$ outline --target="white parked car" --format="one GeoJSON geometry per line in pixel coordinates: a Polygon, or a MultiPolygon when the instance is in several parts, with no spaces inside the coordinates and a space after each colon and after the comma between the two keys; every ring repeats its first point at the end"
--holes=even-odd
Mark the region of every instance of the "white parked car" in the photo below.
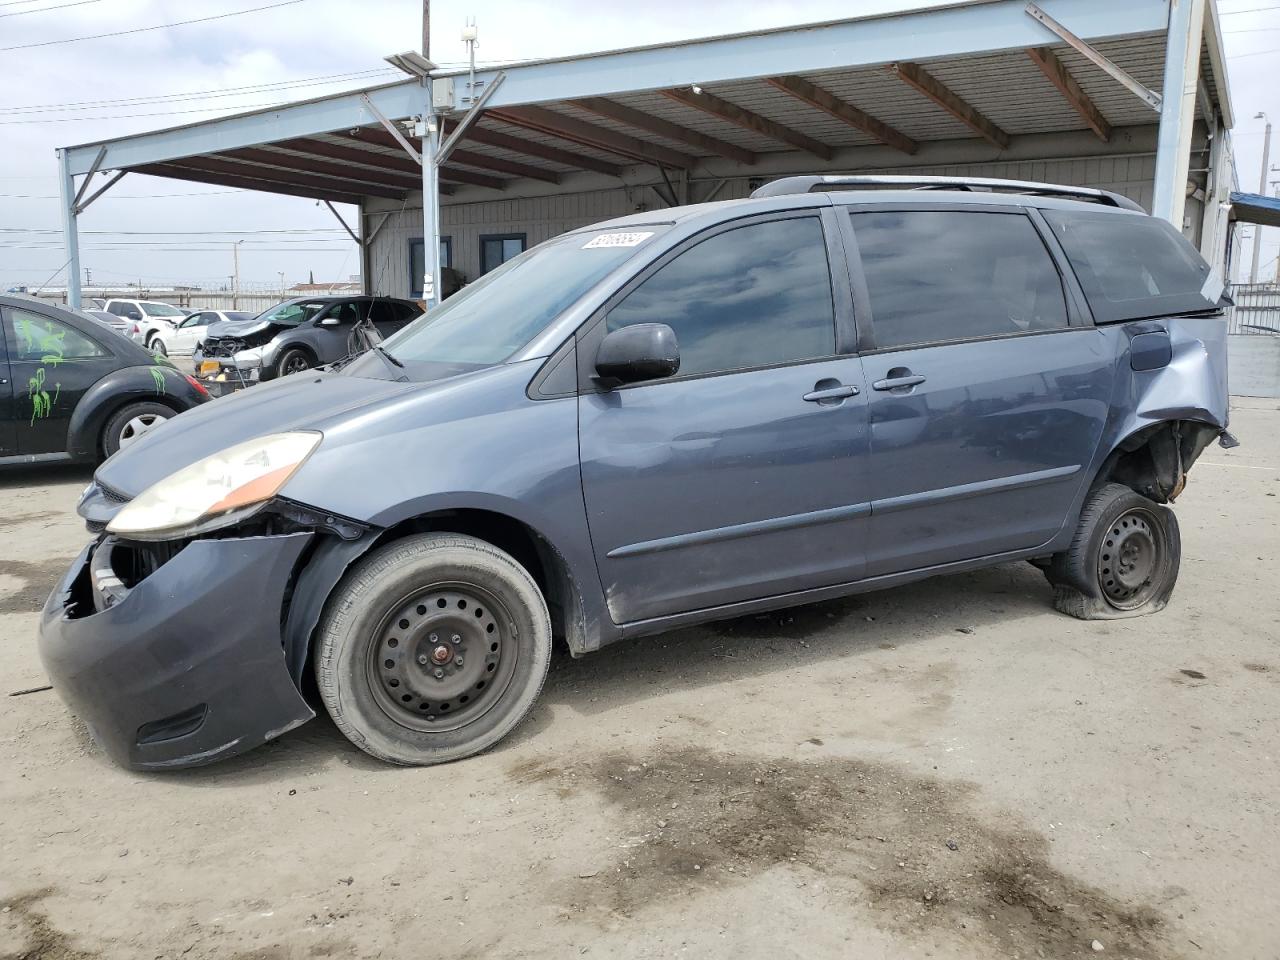
{"type": "Polygon", "coordinates": [[[154,334],[161,329],[170,330],[185,318],[189,311],[185,311],[166,303],[154,301],[112,298],[106,301],[105,311],[134,322],[129,335],[137,342],[149,347],[154,334]]]}
{"type": "Polygon", "coordinates": [[[173,327],[164,326],[155,328],[149,341],[143,341],[156,353],[164,355],[172,354],[185,355],[192,354],[197,346],[204,338],[209,324],[222,321],[240,321],[252,319],[255,315],[251,312],[212,310],[206,310],[190,314],[173,327]]]}

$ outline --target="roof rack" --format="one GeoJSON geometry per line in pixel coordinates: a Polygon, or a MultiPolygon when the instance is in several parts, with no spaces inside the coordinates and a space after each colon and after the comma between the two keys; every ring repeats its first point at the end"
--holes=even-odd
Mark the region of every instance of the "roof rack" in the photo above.
{"type": "Polygon", "coordinates": [[[761,186],[751,194],[752,199],[836,190],[875,189],[950,190],[1064,197],[1146,213],[1142,207],[1132,200],[1119,194],[1093,188],[1001,179],[923,176],[877,175],[806,175],[782,178],[761,186]]]}

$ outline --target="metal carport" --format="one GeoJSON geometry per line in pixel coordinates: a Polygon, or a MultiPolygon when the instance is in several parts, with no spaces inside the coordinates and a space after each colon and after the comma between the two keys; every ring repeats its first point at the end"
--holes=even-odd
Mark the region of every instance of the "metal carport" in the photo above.
{"type": "Polygon", "coordinates": [[[512,65],[475,72],[426,68],[420,77],[382,86],[59,151],[70,301],[80,302],[77,215],[127,172],[359,204],[364,283],[368,292],[407,294],[406,238],[424,238],[426,298],[440,274],[441,220],[459,235],[507,234],[519,222],[530,242],[586,222],[642,207],[741,196],[755,183],[790,173],[907,171],[1089,181],[1125,192],[1187,232],[1220,270],[1225,266],[1232,116],[1215,0],[980,0],[931,9],[512,65]]]}

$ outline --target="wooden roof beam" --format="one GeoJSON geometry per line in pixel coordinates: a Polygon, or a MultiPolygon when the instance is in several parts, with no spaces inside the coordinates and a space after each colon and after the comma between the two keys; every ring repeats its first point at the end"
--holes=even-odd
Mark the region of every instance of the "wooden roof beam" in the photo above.
{"type": "Polygon", "coordinates": [[[991,144],[1001,149],[1009,147],[1010,138],[1008,134],[917,64],[903,62],[890,65],[888,69],[904,82],[928,98],[991,144]]]}
{"type": "Polygon", "coordinates": [[[170,179],[287,195],[319,200],[355,204],[361,204],[361,195],[328,190],[308,188],[192,169],[173,163],[153,163],[130,168],[132,172],[170,179]]]}
{"type": "Polygon", "coordinates": [[[891,147],[910,155],[917,151],[918,143],[889,125],[806,80],[797,76],[766,77],[767,82],[776,88],[815,108],[820,110],[891,147]]]}
{"type": "Polygon", "coordinates": [[[1031,60],[1038,66],[1044,75],[1058,90],[1094,134],[1104,142],[1109,142],[1111,134],[1111,126],[1091,99],[1056,55],[1047,47],[1033,47],[1026,51],[1031,60]]]}
{"type": "Polygon", "coordinates": [[[754,165],[758,156],[752,151],[633,108],[601,97],[588,97],[570,101],[573,105],[598,115],[659,136],[695,147],[701,150],[748,165],[754,165]]]}
{"type": "Polygon", "coordinates": [[[297,155],[259,148],[240,148],[219,153],[213,156],[259,164],[267,164],[286,169],[332,177],[339,180],[368,183],[402,189],[415,189],[420,183],[420,174],[416,177],[410,174],[389,170],[380,171],[344,164],[340,164],[297,155]]]}
{"type": "MultiPolygon", "coordinates": [[[[549,145],[529,141],[506,133],[481,126],[477,123],[469,128],[464,139],[526,155],[530,157],[549,161],[579,169],[588,170],[620,178],[623,168],[610,162],[578,154],[549,145]]],[[[450,134],[456,125],[453,121],[446,120],[444,126],[445,135],[450,134]]]]}
{"type": "MultiPolygon", "coordinates": [[[[214,157],[197,156],[180,159],[165,165],[236,177],[240,179],[287,186],[310,187],[317,191],[358,196],[373,196],[396,200],[404,199],[409,188],[361,183],[357,184],[350,178],[342,179],[286,170],[280,170],[214,157]]],[[[325,199],[319,193],[305,195],[325,199]]]]}
{"type": "Polygon", "coordinates": [[[660,164],[683,169],[690,169],[696,162],[693,157],[671,149],[553,112],[542,107],[532,106],[522,106],[488,110],[487,117],[598,150],[612,153],[641,162],[660,164]]]}
{"type": "Polygon", "coordinates": [[[752,132],[783,142],[828,161],[835,156],[832,148],[800,132],[706,92],[695,93],[692,89],[667,89],[658,91],[670,99],[735,124],[752,132]]]}

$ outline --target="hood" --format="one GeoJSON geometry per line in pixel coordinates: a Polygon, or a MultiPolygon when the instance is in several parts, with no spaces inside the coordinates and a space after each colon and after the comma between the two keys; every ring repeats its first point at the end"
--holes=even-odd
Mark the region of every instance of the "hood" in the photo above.
{"type": "Polygon", "coordinates": [[[207,336],[214,337],[243,337],[271,330],[277,332],[287,327],[255,318],[250,320],[230,321],[221,320],[210,323],[207,328],[207,336]]]}
{"type": "Polygon", "coordinates": [[[120,495],[131,498],[158,481],[184,467],[233,444],[259,436],[293,430],[323,430],[326,423],[349,414],[389,402],[406,393],[430,387],[423,384],[345,376],[335,373],[291,376],[247,389],[192,409],[147,433],[133,444],[106,460],[98,469],[94,478],[120,495]]]}

